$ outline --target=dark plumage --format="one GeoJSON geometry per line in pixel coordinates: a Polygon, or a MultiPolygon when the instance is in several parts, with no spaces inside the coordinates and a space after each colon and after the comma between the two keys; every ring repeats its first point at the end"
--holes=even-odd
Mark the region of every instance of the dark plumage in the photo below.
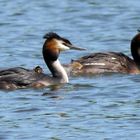
{"type": "Polygon", "coordinates": [[[131,41],[131,52],[134,59],[132,59],[124,54],[122,53],[114,52],[100,53],[93,53],[82,57],[76,60],[72,60],[71,64],[68,66],[71,67],[71,73],[75,75],[86,75],[90,74],[107,73],[122,73],[139,74],[140,72],[140,33],[134,36],[134,37],[131,41]]]}
{"type": "Polygon", "coordinates": [[[50,32],[46,34],[42,37],[45,39],[50,40],[55,38],[56,39],[61,39],[61,37],[57,34],[53,32],[50,32]]]}

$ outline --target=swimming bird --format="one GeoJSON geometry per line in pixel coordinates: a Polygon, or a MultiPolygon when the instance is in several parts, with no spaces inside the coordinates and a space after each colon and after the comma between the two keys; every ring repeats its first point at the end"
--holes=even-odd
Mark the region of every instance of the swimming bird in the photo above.
{"type": "Polygon", "coordinates": [[[43,73],[43,68],[39,67],[41,66],[36,66],[33,70],[37,73],[43,73]]]}
{"type": "Polygon", "coordinates": [[[135,74],[139,74],[140,72],[140,32],[136,34],[131,41],[131,53],[133,57],[133,59],[122,53],[118,52],[106,52],[92,53],[88,55],[82,57],[75,60],[72,60],[70,64],[66,67],[70,67],[71,69],[71,74],[74,75],[87,75],[105,73],[118,73],[135,74]]]}
{"type": "Polygon", "coordinates": [[[64,38],[53,32],[49,32],[51,33],[47,33],[44,37],[46,39],[43,46],[42,51],[44,60],[49,69],[52,74],[52,76],[47,75],[43,72],[42,68],[38,66],[31,70],[20,67],[11,68],[2,70],[0,70],[0,89],[9,89],[7,90],[22,88],[26,88],[33,87],[37,88],[44,87],[51,85],[62,83],[68,83],[69,81],[68,76],[65,70],[61,64],[60,63],[58,59],[60,52],[63,51],[71,49],[80,50],[84,50],[84,49],[76,47],[73,45],[72,44],[68,39],[64,38]]]}

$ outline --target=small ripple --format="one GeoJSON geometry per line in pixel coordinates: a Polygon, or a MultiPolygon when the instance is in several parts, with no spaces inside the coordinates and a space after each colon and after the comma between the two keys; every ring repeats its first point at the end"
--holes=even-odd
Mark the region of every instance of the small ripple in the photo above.
{"type": "Polygon", "coordinates": [[[55,99],[60,100],[65,98],[62,96],[50,95],[45,94],[42,96],[47,96],[52,99],[55,99]]]}
{"type": "Polygon", "coordinates": [[[64,112],[62,112],[58,113],[59,116],[63,118],[68,118],[70,116],[68,114],[64,112]]]}
{"type": "Polygon", "coordinates": [[[84,89],[85,90],[89,89],[87,90],[92,89],[94,88],[92,87],[96,87],[95,86],[88,84],[68,84],[67,88],[66,86],[67,90],[73,91],[82,90],[84,89]]]}
{"type": "Polygon", "coordinates": [[[61,94],[60,96],[59,93],[53,92],[46,92],[42,94],[42,96],[46,96],[50,98],[60,100],[64,98],[61,94]]]}
{"type": "Polygon", "coordinates": [[[51,137],[50,140],[62,140],[60,138],[56,137],[51,137]]]}
{"type": "Polygon", "coordinates": [[[16,12],[10,15],[11,16],[20,16],[25,14],[22,12],[16,12]]]}
{"type": "Polygon", "coordinates": [[[0,26],[6,26],[12,24],[10,23],[6,22],[4,23],[0,23],[0,26]]]}
{"type": "Polygon", "coordinates": [[[16,98],[15,99],[15,100],[26,101],[31,100],[31,98],[23,97],[18,97],[16,98]]]}
{"type": "Polygon", "coordinates": [[[0,119],[4,118],[6,116],[0,116],[0,119]]]}
{"type": "Polygon", "coordinates": [[[7,139],[7,135],[6,137],[7,133],[6,135],[2,134],[0,134],[0,140],[6,140],[7,139]]]}
{"type": "Polygon", "coordinates": [[[127,119],[127,120],[131,119],[136,120],[134,119],[138,116],[135,114],[128,114],[118,115],[114,114],[116,115],[109,115],[105,116],[105,118],[114,119],[127,119]]]}
{"type": "Polygon", "coordinates": [[[140,104],[140,99],[137,99],[135,102],[135,104],[140,104]]]}
{"type": "Polygon", "coordinates": [[[32,108],[30,109],[18,109],[15,111],[13,112],[17,113],[30,112],[36,112],[41,110],[37,108],[32,108]]]}
{"type": "Polygon", "coordinates": [[[114,104],[116,103],[108,105],[103,106],[103,108],[117,108],[121,106],[120,104],[114,104]]]}

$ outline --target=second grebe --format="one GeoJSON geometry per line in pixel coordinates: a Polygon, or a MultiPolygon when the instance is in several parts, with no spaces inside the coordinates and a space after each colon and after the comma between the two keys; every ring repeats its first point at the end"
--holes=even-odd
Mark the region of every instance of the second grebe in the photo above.
{"type": "Polygon", "coordinates": [[[20,67],[13,68],[2,70],[0,70],[0,89],[15,89],[19,88],[36,87],[42,87],[60,83],[68,83],[69,80],[66,72],[62,65],[60,63],[58,59],[60,52],[66,50],[72,49],[79,50],[84,50],[81,48],[79,48],[72,45],[70,41],[56,34],[56,33],[51,32],[47,34],[44,37],[46,40],[43,46],[42,52],[43,54],[44,59],[48,67],[52,74],[52,76],[49,76],[43,73],[42,68],[38,66],[32,70],[30,70],[20,67]]]}
{"type": "Polygon", "coordinates": [[[93,53],[82,57],[76,60],[72,60],[71,64],[67,65],[70,67],[71,67],[71,71],[72,75],[86,75],[104,73],[122,73],[135,74],[139,74],[140,72],[140,33],[137,33],[131,41],[131,52],[134,59],[134,60],[122,53],[115,52],[99,53],[93,53]]]}

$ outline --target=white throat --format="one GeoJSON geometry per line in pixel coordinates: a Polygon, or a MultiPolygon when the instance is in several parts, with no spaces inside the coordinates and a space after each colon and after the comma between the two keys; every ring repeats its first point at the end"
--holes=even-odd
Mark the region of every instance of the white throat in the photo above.
{"type": "Polygon", "coordinates": [[[53,62],[52,66],[61,74],[62,78],[63,79],[59,82],[64,83],[68,83],[69,81],[68,76],[65,70],[61,64],[60,63],[58,59],[57,60],[53,62]]]}

